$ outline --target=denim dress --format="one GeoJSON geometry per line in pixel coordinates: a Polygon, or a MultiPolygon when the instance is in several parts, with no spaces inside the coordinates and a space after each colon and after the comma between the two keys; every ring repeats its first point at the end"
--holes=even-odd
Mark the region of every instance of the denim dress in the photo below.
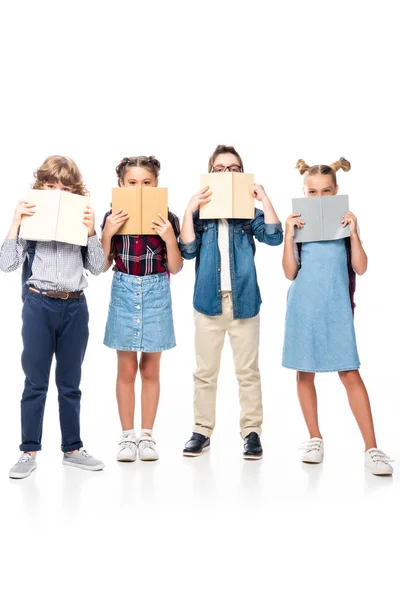
{"type": "Polygon", "coordinates": [[[359,369],[360,364],[357,348],[353,317],[349,291],[349,278],[345,240],[302,243],[301,267],[288,292],[282,366],[304,372],[335,372],[359,369]]]}

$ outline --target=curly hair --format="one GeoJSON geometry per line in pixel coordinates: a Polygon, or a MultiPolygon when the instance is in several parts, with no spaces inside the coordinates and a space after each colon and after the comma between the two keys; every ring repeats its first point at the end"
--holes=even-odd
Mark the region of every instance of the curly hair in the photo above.
{"type": "Polygon", "coordinates": [[[88,196],[88,191],[83,181],[82,175],[75,162],[71,159],[67,157],[57,155],[53,155],[48,157],[38,169],[34,173],[35,180],[32,186],[33,189],[42,189],[45,183],[55,183],[60,182],[64,185],[72,188],[73,193],[84,196],[88,196]]]}

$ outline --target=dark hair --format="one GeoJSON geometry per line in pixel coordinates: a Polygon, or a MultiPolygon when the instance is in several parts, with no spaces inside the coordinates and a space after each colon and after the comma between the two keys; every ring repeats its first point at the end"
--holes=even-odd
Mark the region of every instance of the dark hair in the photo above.
{"type": "Polygon", "coordinates": [[[157,180],[159,175],[161,165],[159,161],[153,156],[146,157],[142,155],[137,157],[126,157],[122,159],[115,169],[118,177],[118,184],[123,180],[127,170],[130,167],[142,167],[146,169],[152,173],[157,180]]]}
{"type": "Polygon", "coordinates": [[[218,145],[211,156],[208,163],[208,172],[211,172],[214,165],[215,160],[220,154],[224,154],[229,153],[235,155],[239,159],[241,170],[244,171],[243,162],[239,154],[233,146],[222,145],[218,145]]]}
{"type": "Polygon", "coordinates": [[[302,176],[303,174],[310,175],[321,174],[326,175],[331,175],[333,182],[335,186],[337,185],[336,174],[338,170],[342,169],[346,172],[350,170],[351,166],[350,162],[342,157],[337,161],[329,165],[315,165],[311,167],[302,159],[298,160],[296,167],[299,171],[302,176]]]}

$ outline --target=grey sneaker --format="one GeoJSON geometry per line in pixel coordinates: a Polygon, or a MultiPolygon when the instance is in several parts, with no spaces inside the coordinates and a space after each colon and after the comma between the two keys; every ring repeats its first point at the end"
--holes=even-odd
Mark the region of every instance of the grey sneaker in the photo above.
{"type": "Polygon", "coordinates": [[[84,469],[84,470],[97,471],[104,469],[104,464],[99,460],[88,454],[84,448],[80,448],[78,451],[71,454],[65,452],[62,463],[68,466],[84,469]]]}
{"type": "Polygon", "coordinates": [[[28,477],[37,467],[36,458],[27,452],[23,452],[20,457],[17,463],[10,469],[9,473],[9,477],[15,479],[22,479],[28,477]]]}

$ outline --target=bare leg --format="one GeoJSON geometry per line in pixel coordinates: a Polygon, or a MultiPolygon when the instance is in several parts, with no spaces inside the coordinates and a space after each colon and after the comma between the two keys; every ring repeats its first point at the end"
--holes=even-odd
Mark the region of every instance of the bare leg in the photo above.
{"type": "Polygon", "coordinates": [[[363,381],[357,369],[352,371],[347,371],[339,372],[339,376],[346,389],[350,406],[364,440],[366,451],[371,448],[376,448],[376,441],[373,421],[368,394],[363,381]]]}
{"type": "Polygon", "coordinates": [[[138,368],[137,353],[128,351],[117,351],[118,363],[118,367],[116,389],[117,400],[120,419],[123,430],[129,430],[134,428],[135,391],[134,386],[138,368]]]}
{"type": "Polygon", "coordinates": [[[317,396],[314,382],[315,378],[315,373],[301,372],[297,372],[297,385],[298,397],[305,421],[311,438],[317,437],[323,439],[319,429],[318,419],[317,396]]]}
{"type": "Polygon", "coordinates": [[[142,429],[152,429],[155,421],[159,400],[160,392],[160,366],[161,352],[156,353],[142,353],[139,366],[142,383],[142,429]]]}

